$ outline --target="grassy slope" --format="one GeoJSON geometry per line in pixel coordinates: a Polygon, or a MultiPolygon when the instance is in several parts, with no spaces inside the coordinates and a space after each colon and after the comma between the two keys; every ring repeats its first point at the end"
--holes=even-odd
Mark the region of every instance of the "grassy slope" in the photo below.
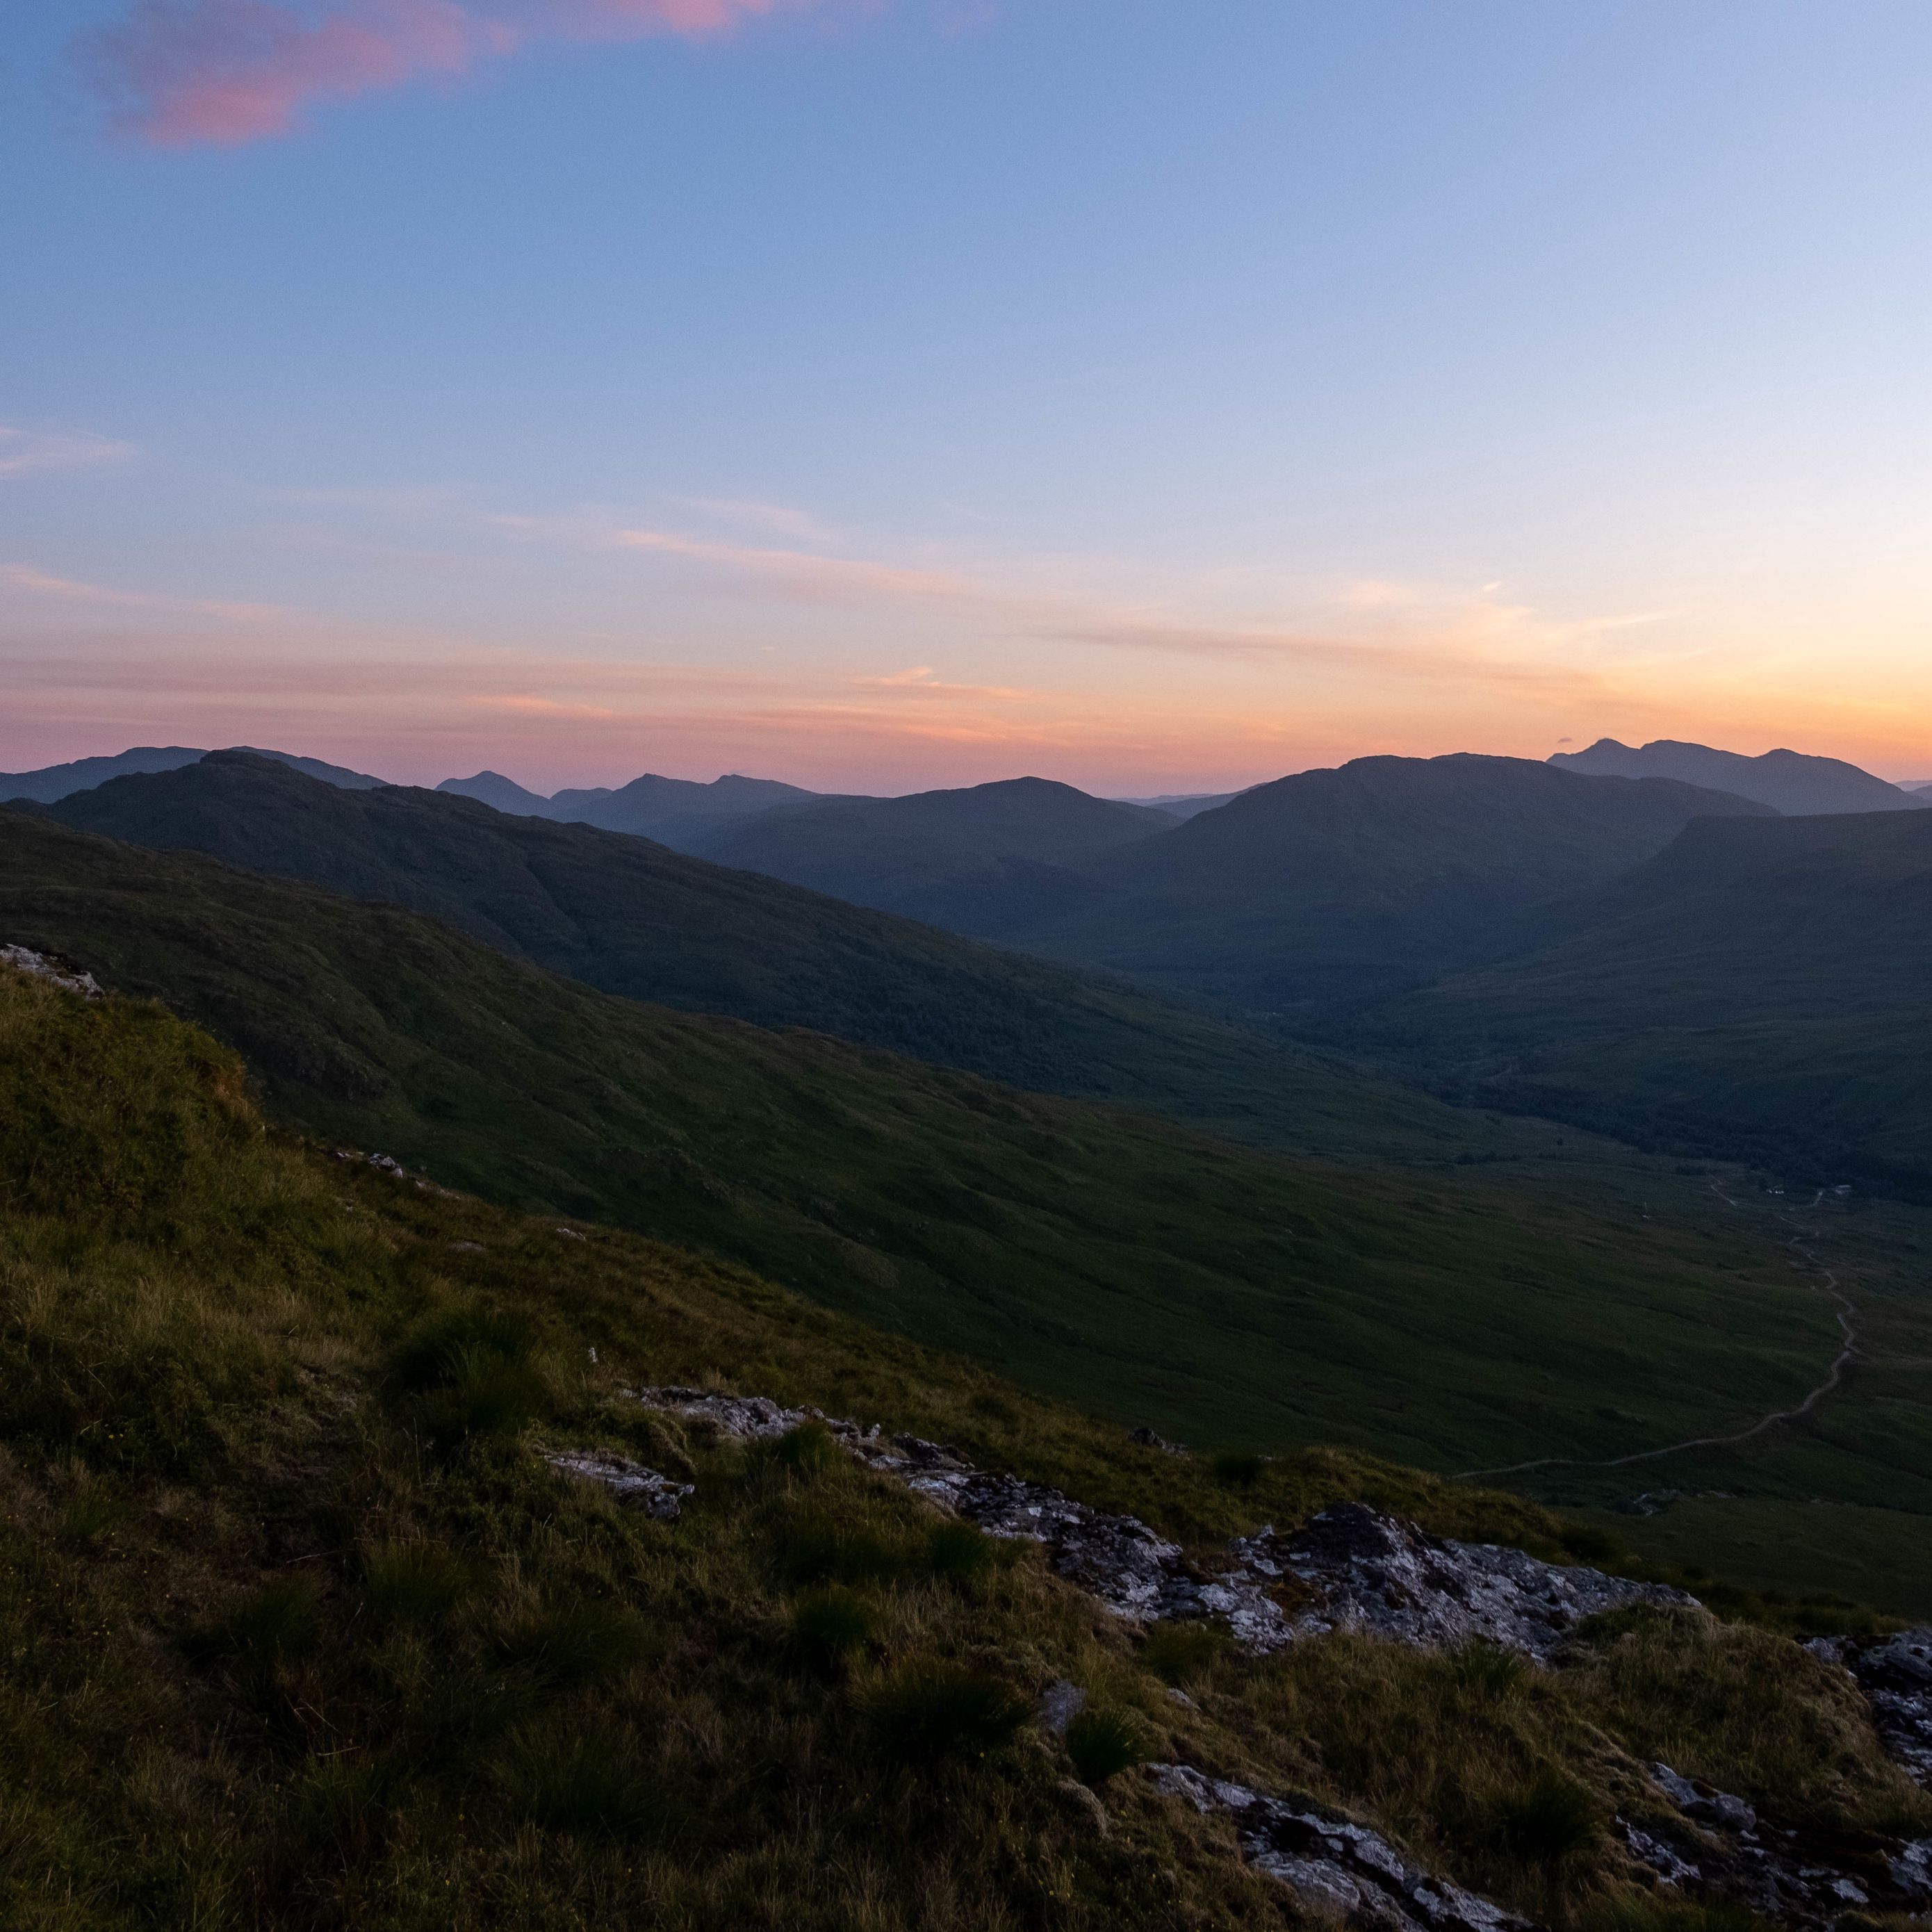
{"type": "Polygon", "coordinates": [[[1825,1180],[1864,1177],[1932,1194],[1932,1111],[1924,1075],[1932,1046],[1932,817],[1916,812],[1796,820],[1701,822],[1590,909],[1561,943],[1408,995],[1374,1014],[1350,1036],[1462,1084],[1462,1090],[1625,1134],[1798,1166],[1825,1180]]]}
{"type": "Polygon", "coordinates": [[[986,1757],[907,1756],[882,1720],[883,1698],[957,1662],[1023,1698],[1065,1675],[1141,1726],[1143,1750],[1359,1807],[1450,1875],[1533,1910],[1542,1888],[1495,1822],[1553,1775],[1582,1786],[1597,1823],[1568,1874],[1585,1924],[1632,1929],[1628,1876],[1600,1821],[1645,1812],[1636,1760],[1658,1752],[1784,1817],[1922,1832],[1932,1816],[1882,1757],[1838,1676],[1761,1628],[1670,1618],[1605,1636],[1534,1682],[1350,1640],[1304,1645],[1274,1664],[1208,1663],[1190,1677],[1194,1708],[1172,1702],[1132,1634],[1028,1559],[944,1566],[923,1506],[848,1466],[717,1444],[641,1414],[616,1393],[627,1381],[716,1378],[938,1436],[1198,1539],[1358,1493],[1454,1533],[1556,1546],[1561,1527],[1526,1504],[1325,1452],[1274,1466],[1249,1496],[960,1364],[856,1326],[759,1281],[605,1229],[574,1242],[512,1214],[331,1162],[262,1132],[230,1058],[154,1007],[75,998],[0,971],[0,1919],[73,1932],[122,1928],[658,1928],[952,1932],[1287,1926],[1284,1896],[1237,1864],[1230,1834],[1124,1774],[1104,1788],[1110,1828],[1098,1835],[1059,1748],[1029,1725],[986,1757]],[[537,1450],[565,1444],[636,1454],[698,1484],[681,1523],[659,1525],[551,1472],[537,1450]],[[831,1666],[797,1646],[815,1552],[838,1552],[863,1642],[831,1666]]]}
{"type": "Polygon", "coordinates": [[[115,782],[64,801],[52,814],[66,824],[149,845],[200,851],[247,868],[422,910],[509,952],[614,994],[776,1026],[805,1026],[1028,1088],[1153,1107],[1235,1137],[1323,1150],[1432,1156],[1445,1149],[1482,1152],[1520,1142],[1522,1134],[1300,1050],[1274,1046],[1125,988],[588,826],[505,816],[467,800],[401,788],[346,793],[261,760],[218,754],[182,772],[115,782]]]}
{"type": "Polygon", "coordinates": [[[0,848],[0,932],[82,959],[117,988],[157,994],[241,1048],[279,1118],[326,1137],[377,1148],[504,1202],[591,1216],[724,1253],[866,1318],[980,1356],[1104,1412],[1205,1442],[1343,1440],[1449,1470],[1550,1452],[1597,1455],[1760,1413],[1807,1388],[1833,1348],[1828,1312],[1771,1243],[1673,1216],[1642,1221],[1499,1184],[1342,1170],[1245,1151],[1148,1120],[1013,1091],[807,1034],[779,1034],[608,998],[520,964],[430,920],[242,874],[194,856],[146,854],[33,819],[14,819],[0,848]]]}
{"type": "Polygon", "coordinates": [[[1130,974],[1145,983],[1276,1017],[1348,1007],[1520,946],[1545,928],[1551,903],[1608,880],[1660,850],[1691,819],[1704,814],[1763,814],[1768,808],[1670,781],[1585,778],[1527,760],[1460,754],[1429,760],[1371,758],[1262,785],[1178,828],[1106,856],[1084,868],[1105,894],[1007,935],[1044,953],[1130,974]]]}

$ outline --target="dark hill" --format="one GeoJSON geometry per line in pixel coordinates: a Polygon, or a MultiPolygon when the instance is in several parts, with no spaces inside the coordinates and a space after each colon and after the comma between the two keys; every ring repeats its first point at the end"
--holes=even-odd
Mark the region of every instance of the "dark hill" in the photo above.
{"type": "Polygon", "coordinates": [[[1358,1002],[1527,945],[1544,929],[1553,904],[1600,885],[1661,849],[1692,819],[1707,814],[1768,815],[1769,808],[1666,779],[1591,778],[1528,760],[1460,754],[1428,760],[1375,757],[1263,784],[1172,830],[1100,857],[1083,868],[1094,893],[1070,910],[1038,920],[1015,935],[1016,941],[1052,955],[1124,973],[1174,992],[1207,996],[1244,1011],[1289,1017],[1358,1002]]]}
{"type": "Polygon", "coordinates": [[[1658,740],[1636,748],[1606,737],[1579,753],[1553,754],[1551,764],[1587,775],[1666,778],[1733,793],[1792,815],[1867,812],[1919,807],[1928,802],[1846,761],[1777,749],[1754,758],[1686,742],[1658,740]]]}
{"type": "Polygon", "coordinates": [[[1596,1124],[1630,1137],[1798,1164],[1820,1180],[1865,1178],[1932,1194],[1932,815],[1890,812],[1795,819],[1702,820],[1575,916],[1559,943],[1408,995],[1370,1016],[1352,1036],[1460,1081],[1462,1091],[1596,1124]]]}
{"type": "Polygon", "coordinates": [[[1057,782],[1028,777],[964,789],[938,790],[893,799],[836,798],[771,812],[728,829],[698,847],[706,856],[848,900],[990,938],[1060,906],[1084,888],[1066,872],[1108,850],[1174,824],[1172,815],[1144,806],[1099,799],[1057,782]]]}
{"type": "Polygon", "coordinates": [[[0,941],[70,957],[113,989],[158,996],[244,1055],[278,1120],[331,1142],[388,1153],[445,1186],[626,1227],[724,1257],[884,1326],[969,1352],[1039,1387],[1199,1440],[1356,1442],[1450,1469],[1670,1440],[1713,1414],[1750,1416],[1798,1394],[1834,1346],[1828,1310],[1800,1281],[1766,1286],[1774,1260],[1720,1228],[1629,1225],[1627,1216],[1452,1175],[1353,1172],[1237,1148],[1148,1118],[1032,1095],[806,1033],[780,1033],[610,997],[523,963],[421,916],[245,873],[197,855],[141,850],[20,814],[0,814],[0,941]]]}
{"type": "MultiPolygon", "coordinates": [[[[141,747],[112,756],[90,758],[24,773],[0,774],[0,803],[16,801],[50,804],[124,776],[167,773],[196,764],[210,754],[196,748],[141,747]]],[[[386,781],[300,754],[244,746],[236,748],[252,756],[273,761],[331,784],[351,790],[379,788],[386,781]]]]}
{"type": "Polygon", "coordinates": [[[777,1026],[803,1026],[1027,1087],[1152,1106],[1239,1136],[1321,1148],[1438,1150],[1480,1143],[1487,1129],[1438,1102],[1304,1053],[1282,1049],[1130,990],[766,879],[682,856],[635,837],[500,813],[468,800],[404,788],[349,794],[243,754],[218,754],[178,772],[119,780],[53,808],[64,824],[146,844],[206,853],[252,871],[305,880],[358,898],[384,900],[442,919],[508,952],[614,994],[777,1026]]]}
{"type": "Polygon", "coordinates": [[[601,829],[647,837],[679,850],[690,850],[728,826],[781,806],[812,800],[817,794],[776,782],[728,775],[707,784],[646,775],[618,789],[596,788],[562,790],[546,799],[495,772],[483,771],[467,779],[446,779],[436,790],[471,798],[507,813],[597,826],[601,829]]]}

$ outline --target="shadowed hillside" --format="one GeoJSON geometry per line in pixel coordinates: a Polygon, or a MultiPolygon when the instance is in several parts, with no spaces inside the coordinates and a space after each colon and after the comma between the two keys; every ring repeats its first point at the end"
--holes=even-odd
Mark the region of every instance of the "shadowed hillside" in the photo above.
{"type": "Polygon", "coordinates": [[[1802,1393],[1834,1346],[1829,1310],[1789,1270],[1782,1250],[1702,1221],[1634,1221],[1550,1192],[1292,1162],[1204,1139],[1166,1123],[994,1087],[972,1077],[800,1033],[782,1034],[612,998],[542,972],[418,916],[244,874],[198,856],[156,854],[17,814],[0,820],[0,931],[10,941],[72,956],[115,988],[158,995],[242,1052],[278,1119],[332,1141],[379,1150],[508,1204],[592,1216],[721,1254],[886,1325],[975,1354],[1110,1414],[1210,1440],[1358,1442],[1452,1469],[1549,1452],[1600,1455],[1693,1432],[1715,1412],[1744,1420],[1802,1393]]]}
{"type": "Polygon", "coordinates": [[[739,872],[679,856],[634,838],[500,813],[466,800],[400,788],[348,794],[242,754],[218,754],[183,771],[112,782],[62,802],[52,814],[64,824],[154,846],[197,850],[243,866],[424,911],[502,950],[609,992],[774,1025],[804,1027],[962,1068],[1016,1085],[1147,1106],[1240,1137],[1315,1148],[1431,1156],[1498,1146],[1497,1128],[1376,1078],[1238,1032],[1128,988],[739,872]]]}
{"type": "Polygon", "coordinates": [[[1587,778],[1526,760],[1460,754],[1430,760],[1375,757],[1263,784],[1178,828],[1097,859],[1084,869],[1094,890],[1062,914],[1036,920],[1012,937],[1031,950],[1118,971],[1166,990],[1214,999],[1241,1012],[1287,1017],[1360,1002],[1526,944],[1548,926],[1552,906],[1601,884],[1663,848],[1694,818],[1768,815],[1768,808],[1666,779],[1587,778]]]}
{"type": "Polygon", "coordinates": [[[1352,1028],[1348,1037],[1453,1081],[1467,1094],[1589,1123],[1628,1136],[1796,1164],[1822,1182],[1866,1178],[1922,1195],[1932,1193],[1932,1117],[1925,1083],[1932,1060],[1932,814],[1891,812],[1792,820],[1707,820],[1693,825],[1664,853],[1576,912],[1558,944],[1406,996],[1352,1028]]]}

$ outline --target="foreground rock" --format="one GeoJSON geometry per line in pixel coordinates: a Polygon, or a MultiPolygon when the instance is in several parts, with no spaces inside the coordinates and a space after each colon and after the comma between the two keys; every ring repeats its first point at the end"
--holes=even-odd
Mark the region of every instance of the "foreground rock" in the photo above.
{"type": "Polygon", "coordinates": [[[1437,1932],[1528,1932],[1530,1923],[1414,1865],[1378,1834],[1312,1802],[1273,1799],[1238,1784],[1214,1779],[1184,1765],[1156,1765],[1149,1768],[1158,1790],[1192,1804],[1202,1814],[1225,1814],[1232,1819],[1244,1856],[1255,1868],[1291,1888],[1308,1911],[1375,1932],[1406,1932],[1434,1928],[1437,1932]]]}
{"type": "Polygon", "coordinates": [[[1850,1910],[1913,1913],[1932,1904],[1932,1840],[1905,1843],[1864,1833],[1766,1822],[1744,1799],[1681,1775],[1665,1763],[1650,1767],[1654,1785],[1679,1814],[1670,1827],[1649,1820],[1642,1828],[1619,1818],[1617,1829],[1627,1850],[1667,1890],[1686,1897],[1740,1900],[1766,1918],[1801,1925],[1830,1926],[1850,1910]]]}
{"type": "Polygon", "coordinates": [[[1585,1618],[1636,1604],[1694,1609],[1696,1600],[1679,1590],[1618,1578],[1586,1567],[1550,1564],[1514,1548],[1441,1540],[1358,1503],[1329,1507],[1286,1538],[1269,1528],[1232,1544],[1236,1577],[1253,1584],[1299,1585],[1310,1600],[1288,1619],[1288,1635],[1296,1637],[1347,1629],[1422,1647],[1450,1648],[1474,1638],[1511,1648],[1546,1664],[1585,1618]]]}
{"type": "Polygon", "coordinates": [[[643,1508],[647,1514],[661,1520],[675,1521],[680,1516],[682,1499],[694,1492],[694,1484],[682,1484],[628,1459],[577,1452],[546,1451],[543,1460],[562,1472],[610,1490],[622,1502],[643,1508]]]}
{"type": "Polygon", "coordinates": [[[1814,1654],[1842,1665],[1850,1671],[1868,1700],[1876,1727],[1891,1755],[1915,1781],[1932,1789],[1932,1627],[1921,1626],[1863,1646],[1849,1637],[1816,1639],[1805,1646],[1814,1654]]]}
{"type": "Polygon", "coordinates": [[[1268,1528],[1230,1545],[1226,1564],[1205,1570],[1137,1518],[1097,1511],[1048,1486],[976,1468],[953,1449],[911,1436],[890,1437],[810,1408],[788,1409],[769,1399],[668,1387],[630,1391],[634,1400],[740,1440],[776,1438],[806,1423],[820,1424],[856,1459],[994,1535],[1045,1545],[1052,1568],[1120,1616],[1142,1622],[1219,1619],[1248,1652],[1264,1655],[1300,1638],[1349,1629],[1416,1645],[1448,1647],[1478,1636],[1546,1660],[1583,1618],[1636,1603],[1694,1606],[1683,1592],[1610,1576],[1592,1569],[1545,1564],[1518,1550],[1441,1540],[1359,1504],[1335,1504],[1287,1537],[1268,1528]]]}
{"type": "Polygon", "coordinates": [[[88,999],[103,998],[103,991],[91,974],[19,944],[0,946],[0,962],[88,999]]]}

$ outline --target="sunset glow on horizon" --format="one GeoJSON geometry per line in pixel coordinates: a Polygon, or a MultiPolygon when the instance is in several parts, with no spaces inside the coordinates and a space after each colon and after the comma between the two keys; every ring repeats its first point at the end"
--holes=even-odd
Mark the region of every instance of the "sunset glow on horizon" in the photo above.
{"type": "Polygon", "coordinates": [[[494,768],[536,790],[740,770],[826,790],[897,792],[1036,773],[1113,794],[1223,790],[1371,752],[1548,754],[1606,735],[1829,754],[1896,778],[1932,778],[1932,342],[1927,338],[1932,15],[1906,4],[1330,5],[1293,0],[65,0],[5,29],[8,202],[0,389],[0,771],[150,744],[269,744],[416,783],[494,768]]]}

